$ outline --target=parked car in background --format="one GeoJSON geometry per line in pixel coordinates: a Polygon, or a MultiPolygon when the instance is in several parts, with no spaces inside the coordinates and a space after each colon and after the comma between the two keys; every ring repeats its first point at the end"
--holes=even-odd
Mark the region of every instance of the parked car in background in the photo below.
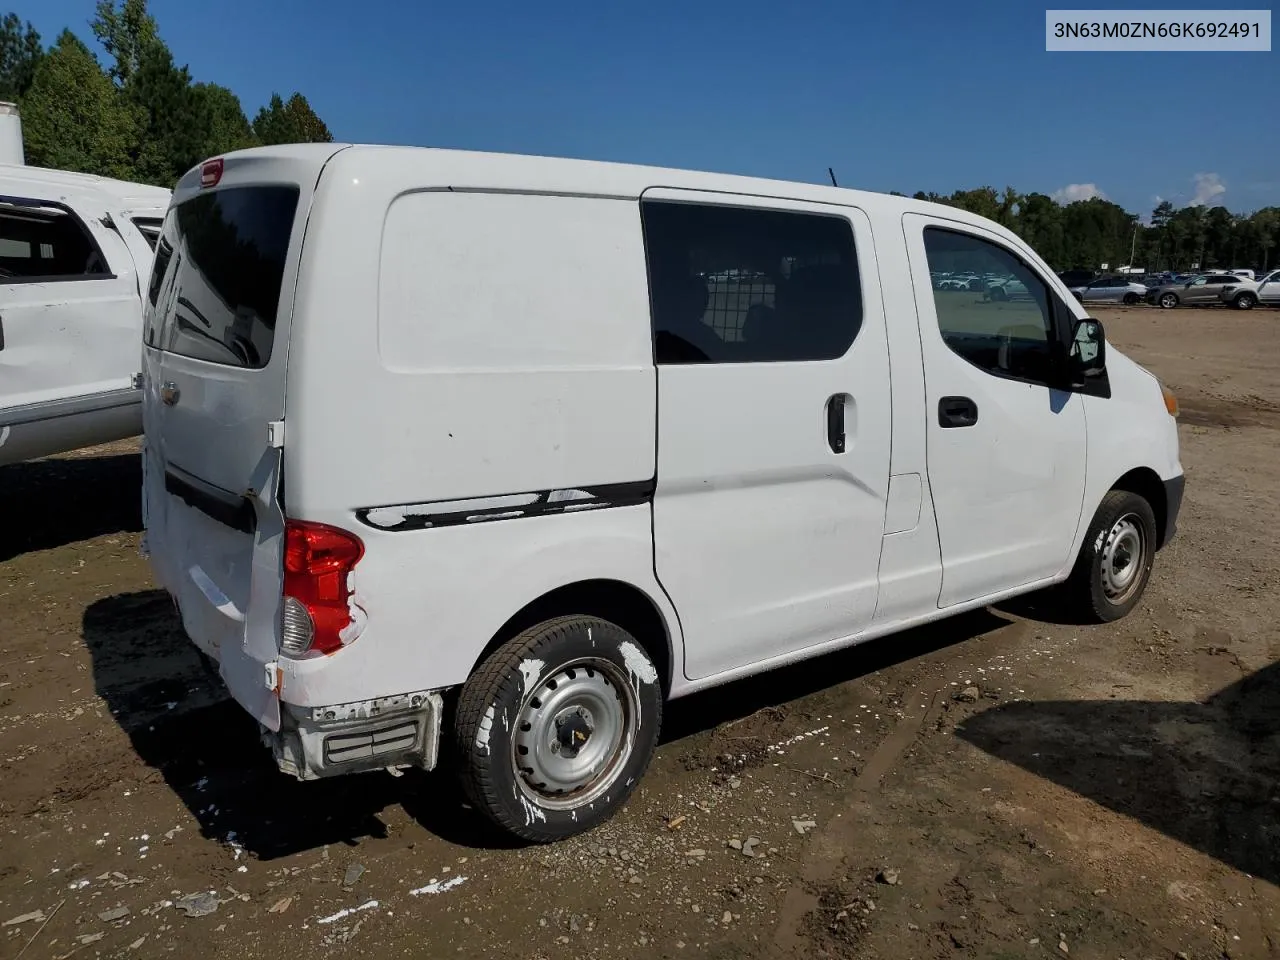
{"type": "Polygon", "coordinates": [[[1119,276],[1099,278],[1085,285],[1068,288],[1080,302],[1116,302],[1131,305],[1141,302],[1147,293],[1147,287],[1141,283],[1126,277],[1119,276]]]}
{"type": "Polygon", "coordinates": [[[17,165],[0,165],[0,466],[135,436],[142,432],[140,393],[132,384],[141,364],[141,321],[156,239],[171,193],[165,189],[75,173],[17,165]]]}
{"type": "Polygon", "coordinates": [[[1164,285],[1148,291],[1146,295],[1147,302],[1169,309],[1183,305],[1208,304],[1219,303],[1223,286],[1240,283],[1240,278],[1230,274],[1210,274],[1192,277],[1184,282],[1176,282],[1164,285]]]}
{"type": "Polygon", "coordinates": [[[1264,275],[1259,284],[1258,294],[1260,303],[1265,305],[1280,306],[1280,270],[1274,270],[1264,275]]]}
{"type": "Polygon", "coordinates": [[[1219,296],[1222,302],[1240,309],[1250,309],[1261,303],[1280,304],[1280,271],[1274,271],[1265,275],[1261,281],[1248,279],[1241,277],[1237,278],[1238,282],[1229,284],[1222,288],[1219,296]]]}
{"type": "Polygon", "coordinates": [[[1091,282],[1097,277],[1096,271],[1084,269],[1073,269],[1059,272],[1058,276],[1069,289],[1076,286],[1082,286],[1091,282]]]}

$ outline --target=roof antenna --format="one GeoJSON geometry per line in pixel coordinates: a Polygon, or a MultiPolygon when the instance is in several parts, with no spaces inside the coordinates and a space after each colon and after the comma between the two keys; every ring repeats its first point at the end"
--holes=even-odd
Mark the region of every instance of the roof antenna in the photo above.
{"type": "Polygon", "coordinates": [[[838,187],[835,175],[832,168],[828,166],[828,173],[832,183],[832,185],[838,187]]]}

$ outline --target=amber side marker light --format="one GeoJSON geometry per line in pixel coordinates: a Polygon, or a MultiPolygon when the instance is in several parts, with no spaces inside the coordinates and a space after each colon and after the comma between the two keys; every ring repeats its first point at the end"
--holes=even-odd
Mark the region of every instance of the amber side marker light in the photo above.
{"type": "Polygon", "coordinates": [[[1179,414],[1179,405],[1176,396],[1166,387],[1162,386],[1162,392],[1166,409],[1171,416],[1176,418],[1179,414]]]}

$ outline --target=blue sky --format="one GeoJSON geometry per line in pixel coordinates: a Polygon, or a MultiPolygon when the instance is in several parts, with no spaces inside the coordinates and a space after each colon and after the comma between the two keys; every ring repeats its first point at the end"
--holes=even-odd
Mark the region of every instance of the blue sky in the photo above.
{"type": "MultiPolygon", "coordinates": [[[[885,191],[950,190],[987,184],[1083,197],[1092,190],[1145,215],[1159,196],[1181,205],[1200,199],[1242,212],[1280,203],[1280,126],[1275,97],[1280,87],[1280,53],[1045,53],[1043,4],[1022,2],[806,3],[649,0],[624,13],[599,3],[485,3],[466,6],[409,0],[218,0],[152,0],[151,9],[178,62],[188,64],[196,78],[225,84],[239,95],[250,118],[273,92],[303,91],[339,140],[430,145],[618,160],[821,182],[832,165],[842,185],[885,191]]],[[[51,42],[65,25],[88,40],[94,0],[19,0],[13,8],[51,42]]]]}

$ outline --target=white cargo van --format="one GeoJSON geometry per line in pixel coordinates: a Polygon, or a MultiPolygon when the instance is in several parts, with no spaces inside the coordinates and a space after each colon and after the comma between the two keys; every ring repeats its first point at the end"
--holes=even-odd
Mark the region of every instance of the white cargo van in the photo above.
{"type": "Polygon", "coordinates": [[[140,394],[132,385],[138,370],[143,294],[149,280],[155,239],[170,199],[169,190],[78,173],[0,163],[0,466],[139,435],[142,425],[140,394]]]}
{"type": "Polygon", "coordinates": [[[950,207],[836,188],[614,164],[411,148],[315,145],[248,150],[211,161],[182,178],[162,230],[145,327],[146,538],[156,575],[176,599],[190,639],[217,662],[231,694],[258,720],[282,770],[304,779],[379,768],[435,766],[441,739],[458,752],[470,800],[504,828],[533,841],[553,840],[598,824],[625,801],[651,757],[666,699],[1057,583],[1075,614],[1107,621],[1124,615],[1140,600],[1157,550],[1173,535],[1182,492],[1174,399],[1151,374],[1105,344],[1103,332],[1032,249],[999,225],[950,207]],[[931,272],[1011,277],[1028,295],[999,301],[965,289],[933,289],[931,272]]]}

